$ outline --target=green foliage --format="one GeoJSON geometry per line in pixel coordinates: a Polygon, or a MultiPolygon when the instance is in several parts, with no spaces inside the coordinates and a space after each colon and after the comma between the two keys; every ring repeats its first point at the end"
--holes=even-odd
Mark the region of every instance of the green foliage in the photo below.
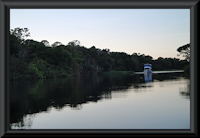
{"type": "Polygon", "coordinates": [[[30,64],[29,62],[28,71],[32,74],[33,74],[38,78],[46,78],[44,76],[44,72],[39,70],[37,67],[37,65],[31,62],[30,64]]]}
{"type": "MultiPolygon", "coordinates": [[[[132,71],[130,72],[139,71],[143,71],[144,64],[148,63],[152,64],[154,70],[184,69],[184,68],[189,62],[186,60],[181,60],[174,58],[164,58],[160,57],[154,61],[151,56],[147,55],[134,53],[130,55],[123,52],[112,52],[108,49],[99,49],[94,46],[87,48],[83,46],[80,46],[80,41],[76,40],[69,42],[66,46],[57,41],[50,46],[48,40],[43,40],[40,42],[30,39],[25,40],[25,37],[28,37],[30,34],[26,28],[16,28],[11,30],[10,37],[10,79],[18,79],[41,78],[64,77],[64,76],[79,75],[91,73],[98,73],[110,71],[132,71]]],[[[188,48],[188,45],[178,49],[179,53],[188,48]]]]}
{"type": "Polygon", "coordinates": [[[15,35],[10,35],[10,55],[14,56],[18,55],[16,54],[19,53],[19,49],[20,43],[15,35]]]}

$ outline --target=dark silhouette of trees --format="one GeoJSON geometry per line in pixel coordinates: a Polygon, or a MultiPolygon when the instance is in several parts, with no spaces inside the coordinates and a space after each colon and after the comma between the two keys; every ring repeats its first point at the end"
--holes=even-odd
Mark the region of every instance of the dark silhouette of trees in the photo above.
{"type": "MultiPolygon", "coordinates": [[[[30,35],[28,28],[16,28],[10,31],[10,79],[23,79],[44,78],[61,77],[65,77],[73,75],[82,75],[90,73],[98,73],[110,71],[143,71],[143,65],[147,63],[152,64],[154,70],[162,70],[183,69],[185,62],[187,62],[188,55],[186,53],[186,60],[182,60],[174,58],[164,58],[160,57],[154,61],[151,56],[138,53],[133,53],[132,55],[122,52],[111,52],[110,49],[99,49],[94,46],[87,48],[81,45],[80,41],[76,40],[70,42],[66,45],[64,45],[60,42],[57,41],[50,46],[49,42],[47,40],[43,40],[40,42],[30,39],[24,39],[30,35]]],[[[184,46],[177,50],[184,54],[188,51],[188,47],[184,46]]]]}
{"type": "Polygon", "coordinates": [[[181,54],[178,54],[178,56],[183,55],[183,58],[184,56],[186,60],[189,61],[190,61],[190,44],[186,44],[186,45],[181,46],[176,50],[181,54]]]}
{"type": "Polygon", "coordinates": [[[190,77],[190,43],[179,47],[177,50],[179,52],[178,56],[183,55],[184,58],[185,56],[185,60],[181,63],[184,65],[184,71],[187,77],[190,77]]]}

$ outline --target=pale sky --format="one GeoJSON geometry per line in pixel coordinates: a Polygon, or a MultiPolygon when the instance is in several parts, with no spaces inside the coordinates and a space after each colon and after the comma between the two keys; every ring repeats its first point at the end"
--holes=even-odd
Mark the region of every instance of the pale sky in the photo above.
{"type": "Polygon", "coordinates": [[[89,48],[93,46],[100,49],[108,48],[112,52],[124,52],[128,54],[138,53],[152,56],[154,60],[159,57],[168,58],[168,57],[175,58],[182,58],[177,56],[178,52],[176,51],[178,47],[190,43],[190,9],[10,9],[10,30],[18,27],[23,28],[28,28],[31,36],[27,38],[38,41],[47,40],[51,44],[58,41],[65,45],[74,40],[79,40],[82,46],[89,48]]]}

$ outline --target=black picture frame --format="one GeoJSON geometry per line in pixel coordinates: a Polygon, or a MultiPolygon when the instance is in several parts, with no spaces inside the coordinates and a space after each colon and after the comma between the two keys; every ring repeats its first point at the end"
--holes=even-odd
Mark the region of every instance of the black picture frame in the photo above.
{"type": "Polygon", "coordinates": [[[197,113],[198,105],[197,101],[198,91],[198,55],[197,55],[199,40],[198,42],[199,30],[199,21],[198,23],[199,15],[199,0],[0,0],[0,137],[32,137],[36,136],[45,137],[85,136],[120,136],[124,137],[129,136],[138,136],[145,137],[143,136],[156,137],[168,136],[177,137],[198,137],[197,123],[198,117],[197,113]],[[9,49],[10,9],[15,9],[44,8],[68,8],[73,9],[77,8],[88,9],[95,9],[99,8],[110,9],[125,9],[129,8],[142,9],[164,9],[190,9],[190,44],[191,48],[190,71],[190,86],[191,92],[190,99],[190,129],[188,130],[147,130],[108,130],[104,129],[98,130],[83,130],[79,129],[75,130],[46,130],[37,129],[31,130],[11,130],[9,126],[9,49]]]}

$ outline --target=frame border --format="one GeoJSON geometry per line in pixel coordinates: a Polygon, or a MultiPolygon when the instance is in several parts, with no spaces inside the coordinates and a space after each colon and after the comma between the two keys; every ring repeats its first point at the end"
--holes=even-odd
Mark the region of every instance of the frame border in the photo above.
{"type": "Polygon", "coordinates": [[[20,137],[35,136],[47,137],[81,136],[124,136],[149,136],[160,137],[165,136],[182,137],[186,137],[190,136],[194,137],[198,137],[197,122],[197,108],[197,98],[198,94],[197,87],[198,82],[197,78],[198,74],[198,57],[197,53],[199,41],[198,42],[199,29],[198,31],[199,18],[200,0],[92,0],[29,0],[0,0],[0,65],[0,123],[0,137],[7,137],[11,136],[20,137]],[[89,130],[81,129],[74,130],[64,129],[59,130],[53,129],[47,130],[49,129],[19,130],[11,130],[9,126],[9,115],[10,117],[9,106],[9,46],[10,14],[10,9],[30,9],[28,8],[36,9],[40,8],[45,9],[59,9],[63,8],[80,9],[132,9],[130,8],[138,9],[163,9],[161,8],[170,9],[190,9],[190,44],[191,48],[190,67],[190,81],[191,85],[190,106],[190,130],[173,130],[158,129],[149,130],[143,129],[145,130],[122,129],[118,130],[112,129],[89,130]]]}

